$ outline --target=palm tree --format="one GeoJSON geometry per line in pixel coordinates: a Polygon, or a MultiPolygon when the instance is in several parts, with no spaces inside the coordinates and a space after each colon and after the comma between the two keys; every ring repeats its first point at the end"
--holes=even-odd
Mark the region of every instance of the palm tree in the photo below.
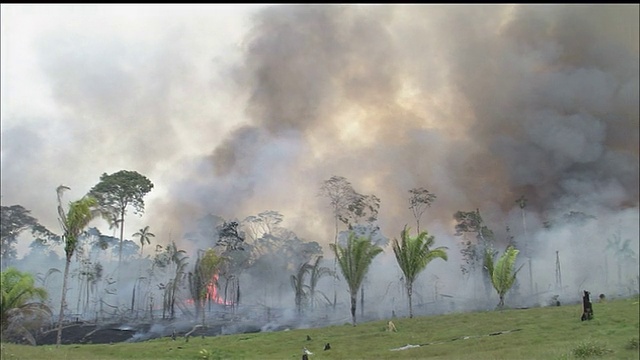
{"type": "Polygon", "coordinates": [[[618,284],[622,284],[622,270],[623,266],[627,263],[633,263],[636,259],[635,253],[630,247],[631,239],[627,239],[623,240],[621,236],[620,231],[615,232],[611,238],[607,239],[607,246],[604,251],[611,251],[616,259],[618,284]]]}
{"type": "Polygon", "coordinates": [[[297,313],[299,316],[302,314],[303,304],[307,297],[307,293],[304,289],[309,287],[304,284],[304,279],[305,275],[309,272],[310,266],[307,261],[299,266],[296,275],[291,275],[290,278],[292,287],[295,293],[295,302],[297,313]]]}
{"type": "Polygon", "coordinates": [[[413,284],[418,275],[422,272],[431,261],[437,258],[447,261],[448,259],[446,251],[447,247],[439,247],[434,249],[430,249],[434,244],[434,236],[430,235],[425,231],[419,233],[417,237],[411,237],[409,234],[409,228],[405,227],[401,233],[401,240],[393,238],[392,246],[397,262],[405,277],[405,286],[407,291],[409,306],[409,317],[413,318],[412,303],[413,284]]]}
{"type": "Polygon", "coordinates": [[[149,225],[148,225],[141,229],[137,232],[133,234],[133,237],[140,237],[141,249],[140,255],[142,256],[143,252],[143,248],[145,244],[145,242],[150,245],[150,239],[151,237],[155,237],[155,234],[151,233],[149,230],[149,225]]]}
{"type": "Polygon", "coordinates": [[[368,269],[374,258],[384,250],[371,242],[371,236],[365,237],[357,237],[354,232],[350,232],[345,247],[339,246],[335,244],[330,244],[330,248],[334,253],[343,275],[348,284],[350,295],[352,322],[353,326],[356,326],[356,317],[357,295],[363,280],[368,271],[368,269]]]}
{"type": "Polygon", "coordinates": [[[493,262],[493,254],[489,252],[485,253],[487,271],[490,275],[493,286],[497,292],[500,299],[497,307],[500,308],[504,307],[504,298],[507,291],[509,291],[515,282],[517,273],[518,273],[524,264],[515,270],[516,259],[519,251],[512,246],[508,246],[504,253],[496,263],[493,262]]]}
{"type": "Polygon", "coordinates": [[[96,217],[101,214],[98,208],[98,203],[96,199],[90,196],[86,196],[69,204],[69,208],[67,212],[64,211],[61,200],[63,191],[70,188],[61,185],[57,188],[58,202],[58,209],[59,221],[63,230],[64,248],[66,257],[63,281],[62,295],[58,323],[58,328],[56,345],[59,346],[61,343],[62,327],[63,321],[69,270],[71,259],[75,251],[78,244],[78,239],[88,224],[96,217]]]}
{"type": "Polygon", "coordinates": [[[315,261],[313,265],[310,266],[309,275],[310,275],[309,286],[309,295],[312,308],[314,308],[315,298],[316,291],[321,293],[325,298],[328,303],[332,303],[322,292],[316,290],[319,280],[323,277],[329,275],[334,277],[334,273],[329,267],[323,267],[319,266],[320,263],[324,256],[318,256],[315,261]]]}
{"type": "Polygon", "coordinates": [[[35,340],[29,331],[30,325],[37,325],[41,321],[48,318],[52,315],[50,309],[44,302],[47,298],[47,292],[44,288],[36,287],[34,277],[30,274],[25,272],[21,272],[14,267],[10,267],[1,273],[0,280],[1,301],[0,306],[0,325],[3,335],[16,331],[22,334],[35,346],[35,340]],[[36,320],[35,324],[29,324],[27,320],[36,320]]]}

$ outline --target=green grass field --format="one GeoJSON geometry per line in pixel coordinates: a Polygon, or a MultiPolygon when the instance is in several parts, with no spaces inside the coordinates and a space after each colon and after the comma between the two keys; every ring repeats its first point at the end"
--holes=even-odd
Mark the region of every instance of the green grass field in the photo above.
{"type": "Polygon", "coordinates": [[[393,319],[397,332],[387,332],[387,321],[362,323],[355,327],[348,324],[314,329],[304,329],[278,332],[229,335],[205,338],[193,337],[187,343],[183,337],[173,341],[169,338],[156,339],[139,343],[123,343],[99,345],[31,346],[2,343],[1,360],[125,359],[301,359],[303,346],[313,352],[308,359],[546,359],[639,359],[638,340],[640,329],[640,305],[637,297],[593,304],[595,319],[581,322],[582,304],[553,307],[451,314],[410,319],[393,319]],[[394,351],[407,345],[422,345],[417,347],[394,351]],[[326,342],[331,344],[331,350],[322,351],[326,342]]]}

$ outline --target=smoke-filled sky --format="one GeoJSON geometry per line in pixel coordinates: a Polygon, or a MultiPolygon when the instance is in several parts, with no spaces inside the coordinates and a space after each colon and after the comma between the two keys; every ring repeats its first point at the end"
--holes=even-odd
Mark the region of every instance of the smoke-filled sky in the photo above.
{"type": "Polygon", "coordinates": [[[527,209],[540,223],[574,210],[635,226],[625,236],[638,240],[639,168],[639,5],[315,5],[2,5],[2,173],[2,205],[21,204],[46,226],[57,232],[55,188],[61,184],[71,187],[66,199],[78,199],[99,181],[100,174],[136,170],[154,182],[143,217],[129,216],[124,224],[126,237],[148,224],[160,242],[178,238],[198,218],[210,213],[232,220],[272,209],[284,214],[284,225],[306,240],[327,244],[333,239],[333,224],[328,199],[318,196],[320,184],[334,175],[345,176],[359,193],[376,195],[381,201],[379,224],[387,237],[397,237],[405,224],[415,224],[408,206],[409,189],[422,186],[438,196],[420,225],[453,234],[453,212],[479,209],[489,224],[499,229],[519,219],[516,201],[523,194],[528,200],[527,209]]]}

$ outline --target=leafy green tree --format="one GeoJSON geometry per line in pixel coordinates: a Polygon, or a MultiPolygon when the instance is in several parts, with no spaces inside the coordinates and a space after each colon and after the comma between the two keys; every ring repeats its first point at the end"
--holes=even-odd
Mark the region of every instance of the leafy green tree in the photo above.
{"type": "Polygon", "coordinates": [[[435,240],[434,236],[430,235],[425,231],[421,232],[415,237],[409,236],[409,228],[405,227],[401,232],[400,240],[394,238],[392,242],[392,246],[397,262],[405,277],[405,286],[407,291],[409,306],[409,317],[413,318],[412,301],[413,284],[418,275],[422,272],[431,261],[437,258],[447,261],[448,257],[446,251],[447,247],[439,247],[432,250],[435,240]]]}
{"type": "Polygon", "coordinates": [[[353,326],[356,326],[356,318],[357,294],[368,271],[370,265],[375,257],[384,250],[380,247],[373,244],[370,237],[356,237],[355,233],[351,233],[344,247],[334,244],[330,244],[330,247],[336,257],[342,273],[349,287],[352,321],[353,326]]]}
{"type": "Polygon", "coordinates": [[[150,180],[137,172],[133,171],[122,170],[109,175],[104,172],[100,178],[100,182],[91,189],[89,193],[92,197],[96,198],[102,208],[112,213],[110,218],[120,227],[120,238],[119,265],[122,260],[122,243],[124,239],[124,221],[128,206],[133,207],[135,215],[144,213],[144,196],[152,190],[154,186],[150,180]]]}
{"type": "Polygon", "coordinates": [[[135,237],[139,237],[139,239],[141,246],[140,255],[142,256],[145,243],[150,244],[150,238],[155,237],[155,234],[151,233],[149,225],[148,225],[141,229],[137,232],[132,235],[135,237]]]}
{"type": "Polygon", "coordinates": [[[57,188],[58,202],[58,209],[59,221],[63,230],[63,235],[65,255],[65,267],[63,277],[62,295],[58,323],[57,341],[56,342],[58,347],[61,343],[62,328],[64,317],[64,310],[66,303],[66,297],[69,269],[72,257],[78,245],[78,239],[89,223],[95,218],[101,214],[97,207],[98,203],[96,199],[90,196],[86,196],[78,200],[71,202],[67,212],[64,211],[61,200],[63,191],[70,188],[61,185],[57,188]]]}
{"type": "Polygon", "coordinates": [[[416,221],[417,228],[416,229],[417,233],[420,233],[420,220],[426,208],[430,207],[433,202],[436,198],[436,195],[430,192],[426,189],[421,187],[422,188],[414,188],[409,190],[410,196],[410,209],[416,221]]]}
{"type": "Polygon", "coordinates": [[[13,267],[9,267],[0,274],[0,290],[1,294],[0,311],[0,325],[3,337],[8,334],[16,332],[21,334],[27,338],[35,346],[35,340],[30,331],[32,327],[51,317],[51,311],[48,306],[44,303],[47,298],[47,291],[43,288],[35,286],[35,279],[31,274],[20,271],[13,267]]]}
{"type": "Polygon", "coordinates": [[[516,280],[516,276],[524,264],[516,270],[515,267],[517,256],[520,251],[509,245],[498,261],[494,263],[492,254],[485,252],[487,270],[491,277],[492,284],[499,296],[498,308],[504,307],[504,299],[505,295],[512,287],[516,280]]]}

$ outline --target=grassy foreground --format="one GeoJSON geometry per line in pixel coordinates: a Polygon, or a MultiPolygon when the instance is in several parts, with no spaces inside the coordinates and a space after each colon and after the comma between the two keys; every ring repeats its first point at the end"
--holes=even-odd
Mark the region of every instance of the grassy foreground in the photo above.
{"type": "Polygon", "coordinates": [[[303,346],[314,352],[308,359],[546,359],[575,359],[590,358],[613,359],[639,359],[638,340],[640,329],[640,306],[636,297],[593,304],[595,316],[594,320],[581,322],[582,305],[578,304],[554,307],[451,314],[410,319],[393,319],[398,332],[388,332],[386,321],[362,323],[355,327],[348,324],[314,329],[304,329],[267,333],[239,334],[205,338],[193,337],[186,343],[183,337],[173,342],[170,338],[156,339],[140,343],[123,343],[99,345],[29,346],[2,343],[1,360],[121,359],[301,359],[303,346]],[[422,346],[392,351],[407,345],[422,346]],[[330,350],[322,351],[327,341],[331,346],[330,350]]]}

